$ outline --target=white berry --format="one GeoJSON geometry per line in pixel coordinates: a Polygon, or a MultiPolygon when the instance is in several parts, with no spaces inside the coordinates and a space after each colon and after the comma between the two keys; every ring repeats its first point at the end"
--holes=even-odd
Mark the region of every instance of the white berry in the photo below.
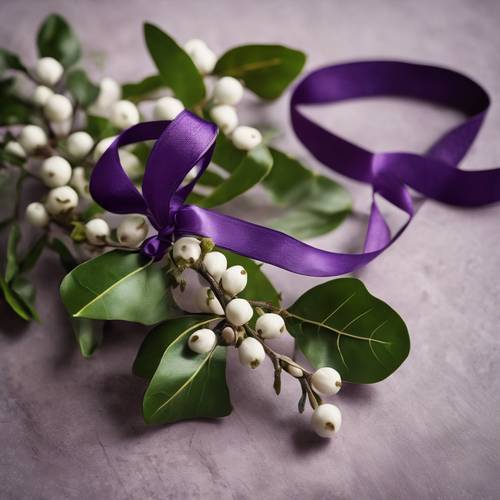
{"type": "Polygon", "coordinates": [[[99,93],[97,98],[94,104],[97,109],[104,110],[109,107],[116,102],[121,98],[121,87],[114,79],[107,77],[100,81],[99,88],[99,93]]]}
{"type": "Polygon", "coordinates": [[[117,137],[118,136],[113,136],[102,139],[95,146],[93,155],[95,161],[99,160],[100,158],[104,153],[111,145],[117,137]]]}
{"type": "Polygon", "coordinates": [[[74,168],[72,174],[70,182],[71,186],[76,189],[80,196],[86,199],[91,199],[89,188],[89,183],[87,179],[84,167],[79,166],[74,168]]]}
{"type": "Polygon", "coordinates": [[[191,39],[186,42],[184,46],[184,50],[190,55],[195,51],[198,50],[202,50],[208,47],[207,46],[206,44],[203,40],[199,39],[191,39]]]}
{"type": "Polygon", "coordinates": [[[328,396],[336,394],[340,389],[342,384],[341,377],[338,371],[330,367],[324,367],[315,371],[311,378],[311,382],[314,390],[319,393],[328,396]]]}
{"type": "Polygon", "coordinates": [[[119,153],[120,162],[124,170],[131,179],[134,179],[138,177],[142,174],[143,170],[141,163],[138,157],[132,153],[126,150],[122,149],[118,151],[119,153]]]}
{"type": "Polygon", "coordinates": [[[124,218],[117,228],[117,237],[121,244],[131,247],[136,247],[146,238],[148,231],[148,226],[145,218],[140,215],[129,215],[124,218]]]}
{"type": "Polygon", "coordinates": [[[51,122],[58,123],[66,121],[72,116],[73,111],[73,107],[71,101],[65,96],[61,94],[54,94],[50,96],[44,106],[44,113],[47,119],[51,122]]]}
{"type": "Polygon", "coordinates": [[[257,319],[256,324],[256,331],[262,338],[267,339],[276,338],[280,336],[284,333],[285,329],[285,323],[283,319],[280,315],[273,313],[265,313],[257,319]]]}
{"type": "Polygon", "coordinates": [[[110,228],[107,222],[100,218],[95,218],[86,223],[85,228],[85,234],[87,239],[91,244],[96,245],[104,245],[109,237],[110,235],[110,228]]]}
{"type": "Polygon", "coordinates": [[[221,104],[236,105],[242,99],[244,90],[242,84],[235,78],[229,76],[225,76],[218,80],[214,87],[213,93],[213,97],[216,102],[221,104]]]}
{"type": "Polygon", "coordinates": [[[56,187],[63,186],[69,183],[72,175],[72,169],[70,163],[64,158],[60,156],[52,156],[43,161],[40,174],[45,185],[49,187],[56,187]]]}
{"type": "Polygon", "coordinates": [[[223,274],[227,268],[227,260],[224,254],[220,252],[214,251],[206,254],[203,259],[203,265],[205,269],[209,274],[213,276],[216,281],[219,282],[223,274]]]}
{"type": "Polygon", "coordinates": [[[94,141],[90,135],[86,132],[82,131],[78,131],[70,135],[67,140],[66,146],[69,154],[72,158],[77,159],[81,159],[89,154],[92,149],[94,145],[94,141]]]}
{"type": "Polygon", "coordinates": [[[47,143],[47,136],[45,132],[41,127],[34,125],[26,125],[22,130],[19,137],[19,142],[23,148],[28,154],[34,152],[38,148],[45,146],[47,143]]]}
{"type": "Polygon", "coordinates": [[[35,89],[33,96],[33,101],[35,105],[41,107],[45,106],[45,105],[50,97],[54,94],[53,90],[45,86],[41,85],[35,89]]]}
{"type": "Polygon", "coordinates": [[[68,186],[63,186],[52,189],[48,194],[46,204],[46,208],[51,215],[57,215],[70,212],[72,210],[78,205],[78,195],[74,189],[68,186]]]}
{"type": "Polygon", "coordinates": [[[210,115],[212,119],[218,126],[224,134],[228,135],[237,127],[238,123],[238,117],[235,109],[233,106],[222,104],[213,107],[210,112],[210,115]]]}
{"type": "Polygon", "coordinates": [[[241,298],[237,298],[232,300],[227,304],[226,309],[226,318],[232,325],[237,326],[241,326],[247,323],[252,318],[253,314],[253,310],[251,306],[247,300],[241,298]]]}
{"type": "Polygon", "coordinates": [[[234,131],[231,138],[234,146],[239,149],[243,150],[248,151],[254,148],[259,145],[262,141],[262,136],[260,132],[256,129],[252,127],[244,126],[238,126],[234,131]]]}
{"type": "Polygon", "coordinates": [[[5,149],[5,151],[13,155],[17,156],[21,158],[25,158],[26,157],[26,153],[24,149],[19,142],[14,141],[10,141],[6,144],[5,149]]]}
{"type": "Polygon", "coordinates": [[[235,331],[231,327],[227,326],[222,330],[222,338],[224,341],[226,345],[232,345],[235,343],[236,337],[235,331]]]}
{"type": "Polygon", "coordinates": [[[64,70],[63,66],[55,59],[51,57],[44,57],[39,59],[36,66],[36,74],[39,80],[43,83],[47,85],[52,86],[59,81],[63,74],[64,70]]]}
{"type": "Polygon", "coordinates": [[[217,58],[211,49],[209,49],[205,43],[197,38],[189,41],[185,44],[184,48],[191,58],[202,75],[210,74],[213,70],[215,66],[217,58]]]}
{"type": "Polygon", "coordinates": [[[188,341],[188,345],[190,349],[196,353],[201,354],[207,353],[213,350],[216,344],[216,338],[215,334],[212,330],[208,329],[200,329],[191,334],[188,341]]]}
{"type": "Polygon", "coordinates": [[[184,105],[180,100],[173,97],[168,96],[158,99],[154,107],[153,113],[155,120],[174,120],[184,109],[184,105]]]}
{"type": "Polygon", "coordinates": [[[253,369],[257,368],[262,362],[265,358],[265,352],[263,347],[259,341],[251,337],[246,337],[238,348],[239,359],[242,364],[253,369]]]}
{"type": "Polygon", "coordinates": [[[193,264],[198,261],[201,255],[201,249],[199,241],[194,238],[190,237],[182,237],[174,243],[173,250],[173,256],[175,261],[182,260],[189,264],[193,264]]]}
{"type": "Polygon", "coordinates": [[[232,296],[236,295],[244,290],[247,284],[248,276],[246,271],[243,267],[239,265],[229,267],[226,271],[224,271],[221,277],[221,285],[224,290],[228,295],[232,296]]]}
{"type": "Polygon", "coordinates": [[[341,413],[337,406],[330,404],[320,404],[314,411],[311,420],[311,425],[314,431],[320,436],[326,438],[331,438],[334,434],[340,430],[342,420],[341,413]]]}
{"type": "Polygon", "coordinates": [[[36,227],[45,227],[49,222],[49,216],[46,209],[42,203],[37,202],[33,202],[28,205],[25,213],[27,221],[32,225],[36,227]]]}
{"type": "Polygon", "coordinates": [[[138,123],[140,119],[139,112],[135,104],[130,101],[126,100],[120,100],[112,105],[110,119],[113,125],[122,130],[132,126],[138,123]]]}

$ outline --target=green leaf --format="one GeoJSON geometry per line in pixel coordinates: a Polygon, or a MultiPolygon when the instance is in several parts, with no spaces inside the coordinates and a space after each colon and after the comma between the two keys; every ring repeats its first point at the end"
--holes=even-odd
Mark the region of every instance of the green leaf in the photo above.
{"type": "Polygon", "coordinates": [[[261,266],[251,259],[229,251],[217,248],[216,250],[221,252],[226,256],[228,263],[228,267],[236,265],[241,265],[247,271],[248,277],[248,283],[244,290],[237,296],[250,300],[255,300],[268,302],[279,308],[280,304],[280,295],[276,290],[270,281],[261,269],[261,266]]]}
{"type": "Polygon", "coordinates": [[[27,69],[16,54],[13,53],[4,49],[0,48],[0,74],[9,69],[21,71],[27,73],[27,69]]]}
{"type": "Polygon", "coordinates": [[[272,168],[273,164],[273,160],[268,148],[264,146],[258,146],[247,153],[243,158],[241,162],[226,180],[214,189],[214,191],[199,203],[200,206],[208,208],[218,206],[231,200],[248,190],[259,182],[268,175],[272,168]]]}
{"type": "Polygon", "coordinates": [[[104,322],[82,318],[72,318],[72,324],[76,339],[78,343],[81,353],[84,358],[90,358],[102,343],[103,335],[103,328],[104,322]]]}
{"type": "Polygon", "coordinates": [[[223,134],[219,133],[217,137],[215,149],[211,160],[228,172],[233,172],[243,160],[247,154],[243,151],[238,149],[233,145],[232,141],[223,134]]]}
{"type": "Polygon", "coordinates": [[[226,354],[226,348],[218,346],[211,352],[204,354],[196,354],[187,347],[187,341],[190,334],[196,327],[186,328],[184,318],[180,318],[179,323],[170,321],[157,327],[150,335],[163,337],[159,343],[163,344],[166,348],[144,396],[143,411],[146,422],[155,424],[168,423],[194,418],[210,418],[227,416],[231,411],[230,397],[225,378],[226,354]]]}
{"type": "Polygon", "coordinates": [[[133,365],[133,373],[140,377],[151,379],[153,376],[170,341],[171,335],[170,331],[175,330],[177,336],[185,333],[189,335],[196,330],[202,328],[207,328],[210,322],[217,320],[217,316],[209,315],[195,314],[172,319],[166,321],[159,326],[150,331],[144,340],[140,348],[133,365]]]}
{"type": "Polygon", "coordinates": [[[344,380],[355,383],[372,383],[380,381],[394,372],[402,363],[409,353],[410,343],[407,327],[399,315],[388,305],[369,293],[361,281],[353,278],[343,278],[324,283],[311,289],[299,298],[293,306],[288,309],[290,316],[286,318],[287,329],[296,338],[299,347],[305,356],[315,368],[330,366],[338,370],[344,380]]]}
{"type": "Polygon", "coordinates": [[[38,314],[34,306],[36,295],[36,290],[33,284],[29,280],[22,276],[16,276],[11,284],[11,288],[14,293],[16,293],[19,298],[21,298],[29,312],[30,318],[39,321],[38,314]]]}
{"type": "Polygon", "coordinates": [[[350,195],[340,184],[324,176],[318,175],[305,167],[295,159],[276,149],[271,149],[273,160],[273,168],[269,175],[264,179],[263,184],[270,192],[277,203],[287,209],[285,215],[270,221],[269,226],[301,239],[307,239],[327,233],[340,225],[351,211],[352,207],[350,195]]]}
{"type": "Polygon", "coordinates": [[[205,170],[205,171],[197,182],[198,184],[210,187],[216,187],[224,182],[224,177],[210,170],[205,170]]]}
{"type": "Polygon", "coordinates": [[[135,83],[127,83],[122,86],[122,98],[133,101],[138,101],[142,100],[161,88],[165,88],[165,83],[160,75],[154,75],[147,77],[140,81],[135,83]]]}
{"type": "Polygon", "coordinates": [[[99,116],[93,115],[87,115],[87,124],[86,131],[92,136],[94,140],[98,141],[104,138],[110,137],[116,135],[119,131],[107,118],[99,116]]]}
{"type": "Polygon", "coordinates": [[[71,271],[79,264],[75,258],[65,244],[59,239],[55,238],[48,244],[49,248],[58,254],[62,265],[67,272],[71,271]]]}
{"type": "Polygon", "coordinates": [[[28,250],[26,254],[19,263],[19,273],[25,273],[32,269],[38,260],[47,242],[47,234],[42,234],[31,246],[28,250]]]}
{"type": "Polygon", "coordinates": [[[34,291],[33,287],[27,286],[25,280],[16,280],[9,286],[0,273],[0,289],[2,292],[6,302],[16,314],[17,314],[23,319],[27,321],[38,318],[37,314],[33,307],[14,289],[14,285],[28,300],[34,298],[34,291]]]}
{"type": "Polygon", "coordinates": [[[160,77],[166,86],[172,89],[176,96],[183,102],[186,107],[191,107],[199,103],[205,97],[205,87],[202,77],[189,56],[173,39],[157,27],[148,23],[144,23],[144,34],[147,47],[152,58],[159,72],[160,77]]]}
{"type": "Polygon", "coordinates": [[[69,91],[73,96],[76,102],[85,108],[92,104],[96,100],[99,93],[99,87],[90,81],[85,71],[81,69],[75,69],[68,74],[66,80],[66,85],[69,91]]]}
{"type": "Polygon", "coordinates": [[[64,278],[60,289],[63,302],[66,308],[72,316],[94,319],[130,321],[149,325],[154,324],[178,314],[170,290],[170,278],[160,267],[138,253],[118,250],[114,250],[79,265],[64,278]]]}
{"type": "Polygon", "coordinates": [[[305,63],[306,57],[303,52],[279,45],[247,45],[232,48],[220,57],[213,72],[219,75],[227,75],[243,80],[247,88],[262,98],[272,100],[280,96],[288,86],[300,73],[305,63]]]}
{"type": "Polygon", "coordinates": [[[19,267],[17,256],[17,247],[21,237],[20,229],[19,225],[16,223],[12,225],[8,240],[7,247],[7,257],[5,275],[5,279],[7,283],[11,282],[18,273],[19,267]]]}
{"type": "Polygon", "coordinates": [[[53,14],[47,17],[40,28],[37,37],[38,52],[40,57],[52,57],[59,61],[63,66],[68,67],[75,63],[79,60],[81,53],[80,44],[74,32],[65,19],[61,15],[53,14]]]}

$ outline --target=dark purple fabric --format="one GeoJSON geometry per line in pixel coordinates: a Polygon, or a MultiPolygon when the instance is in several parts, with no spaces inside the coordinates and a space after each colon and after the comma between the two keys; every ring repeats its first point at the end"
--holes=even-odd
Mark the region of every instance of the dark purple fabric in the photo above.
{"type": "Polygon", "coordinates": [[[456,167],[472,144],[480,128],[489,104],[489,96],[476,82],[461,74],[444,68],[392,61],[371,61],[350,63],[326,67],[310,73],[296,87],[291,100],[291,120],[296,135],[318,160],[331,169],[349,177],[373,185],[372,206],[363,253],[357,254],[334,253],[315,248],[280,232],[206,209],[183,203],[210,162],[217,133],[216,126],[185,110],[173,121],[149,122],[138,124],[123,132],[113,143],[96,164],[91,178],[90,189],[93,198],[108,211],[118,213],[140,213],[147,216],[158,233],[143,244],[142,253],[156,259],[161,258],[173,239],[182,235],[198,235],[211,237],[218,246],[299,274],[314,276],[335,276],[350,272],[368,263],[394,242],[409,224],[414,212],[408,186],[428,197],[445,203],[467,207],[484,205],[500,201],[500,170],[462,171],[456,167]],[[377,95],[393,95],[421,99],[456,108],[466,114],[467,120],[442,136],[425,155],[401,152],[373,153],[347,141],[316,124],[301,113],[299,106],[338,102],[343,100],[377,95]],[[147,164],[141,195],[122,169],[117,149],[129,143],[157,139],[147,164]],[[376,195],[381,196],[408,215],[406,224],[392,237],[388,226],[376,203],[376,195]],[[185,175],[195,166],[199,166],[196,178],[184,187],[180,187],[185,175]]]}

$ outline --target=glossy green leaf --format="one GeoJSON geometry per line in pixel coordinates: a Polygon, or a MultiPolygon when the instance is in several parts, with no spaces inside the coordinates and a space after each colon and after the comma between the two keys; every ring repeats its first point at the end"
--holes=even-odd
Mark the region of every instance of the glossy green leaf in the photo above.
{"type": "Polygon", "coordinates": [[[270,192],[276,202],[287,209],[284,215],[269,222],[269,226],[301,239],[307,239],[327,233],[340,225],[351,211],[352,207],[350,194],[338,183],[324,176],[318,175],[305,167],[297,160],[276,149],[271,149],[273,160],[273,168],[269,175],[264,179],[263,184],[270,192]]]}
{"type": "Polygon", "coordinates": [[[99,87],[90,81],[86,72],[81,69],[76,69],[69,72],[66,79],[66,86],[78,104],[85,108],[91,104],[96,100],[99,93],[99,87]]]}
{"type": "Polygon", "coordinates": [[[305,63],[306,57],[303,52],[279,45],[246,45],[233,48],[226,52],[218,61],[214,70],[214,74],[231,76],[243,80],[247,88],[264,99],[274,99],[280,96],[288,86],[300,73],[305,63]]]}
{"type": "Polygon", "coordinates": [[[17,253],[17,247],[21,237],[20,229],[19,225],[16,223],[12,225],[7,244],[7,256],[5,274],[5,279],[7,283],[11,282],[18,272],[19,268],[17,253]]]}
{"type": "Polygon", "coordinates": [[[0,48],[0,74],[9,69],[14,70],[18,70],[26,73],[27,69],[26,68],[17,55],[11,52],[4,49],[0,48]]]}
{"type": "Polygon", "coordinates": [[[159,266],[135,252],[115,250],[79,265],[65,277],[61,285],[61,295],[65,306],[72,316],[94,319],[113,320],[122,320],[146,324],[154,324],[177,315],[177,310],[170,292],[170,278],[159,266]]]}
{"type": "Polygon", "coordinates": [[[260,265],[251,259],[229,251],[217,248],[221,252],[226,256],[228,263],[228,267],[236,265],[240,265],[244,267],[248,275],[248,280],[247,285],[243,291],[237,296],[249,300],[266,301],[278,307],[280,306],[280,295],[262,270],[260,265]]]}
{"type": "Polygon", "coordinates": [[[288,309],[290,316],[286,320],[288,330],[296,338],[299,348],[314,367],[331,366],[338,370],[344,380],[355,383],[373,383],[384,379],[396,370],[408,356],[410,343],[407,327],[399,315],[388,305],[369,293],[361,281],[353,278],[343,278],[330,281],[309,290],[297,300],[293,306],[288,309]]]}
{"type": "Polygon", "coordinates": [[[189,56],[176,42],[159,28],[149,23],[144,23],[144,34],[147,47],[152,58],[159,72],[160,77],[166,86],[172,89],[176,97],[180,99],[186,107],[191,107],[201,102],[205,95],[205,86],[202,77],[189,56]]]}
{"type": "Polygon", "coordinates": [[[233,144],[230,139],[220,132],[217,137],[215,149],[211,160],[228,172],[232,172],[237,169],[238,165],[242,162],[246,155],[244,151],[237,149],[233,144]]]}
{"type": "Polygon", "coordinates": [[[205,171],[197,182],[198,184],[210,187],[216,187],[223,183],[225,179],[217,173],[210,170],[205,170],[205,171]]]}
{"type": "Polygon", "coordinates": [[[160,75],[152,75],[138,82],[124,84],[122,87],[122,98],[133,101],[139,101],[147,97],[151,94],[167,86],[166,85],[160,75]]]}
{"type": "Polygon", "coordinates": [[[272,168],[273,164],[272,157],[267,147],[263,146],[258,146],[246,154],[240,163],[227,179],[215,188],[214,191],[205,198],[198,205],[208,208],[220,205],[233,199],[257,184],[268,175],[272,168]]]}
{"type": "Polygon", "coordinates": [[[37,37],[38,52],[40,57],[52,57],[59,61],[63,66],[68,67],[77,62],[81,54],[80,44],[74,32],[65,19],[61,15],[53,14],[47,17],[40,28],[37,37]]]}
{"type": "Polygon", "coordinates": [[[86,358],[90,358],[102,343],[103,335],[103,322],[84,318],[72,318],[72,324],[76,339],[82,356],[86,358]]]}
{"type": "Polygon", "coordinates": [[[144,340],[140,348],[133,365],[133,373],[140,377],[151,379],[155,372],[167,347],[171,343],[172,331],[175,331],[174,337],[185,334],[189,335],[198,329],[207,328],[210,323],[218,318],[212,315],[195,314],[167,320],[159,326],[150,331],[144,340]]]}
{"type": "Polygon", "coordinates": [[[186,329],[184,320],[180,317],[178,326],[171,321],[158,326],[150,335],[159,335],[163,337],[162,342],[166,348],[144,396],[143,411],[146,422],[154,424],[174,422],[194,418],[210,418],[227,416],[231,411],[230,397],[225,378],[226,354],[226,347],[217,347],[211,352],[204,354],[196,354],[187,347],[187,341],[193,329],[186,329]]]}
{"type": "Polygon", "coordinates": [[[27,321],[38,318],[36,311],[31,304],[34,299],[34,288],[25,279],[16,279],[9,285],[0,273],[0,289],[6,302],[18,316],[27,321]]]}

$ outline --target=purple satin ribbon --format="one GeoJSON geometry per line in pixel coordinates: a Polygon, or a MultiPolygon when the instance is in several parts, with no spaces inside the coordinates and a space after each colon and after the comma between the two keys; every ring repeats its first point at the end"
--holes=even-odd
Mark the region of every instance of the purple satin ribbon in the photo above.
{"type": "Polygon", "coordinates": [[[445,203],[467,207],[484,205],[500,201],[500,170],[463,171],[456,168],[472,144],[480,128],[489,104],[488,95],[479,85],[464,75],[443,68],[391,61],[373,61],[352,63],[326,67],[310,73],[296,87],[291,100],[292,125],[297,136],[318,160],[331,169],[359,181],[371,184],[373,188],[373,199],[363,254],[334,253],[315,248],[280,232],[206,209],[183,203],[209,164],[213,152],[217,131],[216,126],[187,111],[182,112],[175,120],[140,123],[122,132],[98,161],[91,176],[90,191],[94,199],[108,211],[116,213],[140,213],[147,216],[158,233],[144,242],[141,251],[147,256],[160,260],[174,238],[184,235],[198,235],[212,238],[216,245],[257,260],[300,274],[312,276],[334,276],[348,273],[368,263],[392,244],[409,224],[414,212],[408,186],[428,197],[445,203]],[[401,152],[373,153],[345,140],[314,123],[300,112],[299,105],[331,103],[349,99],[376,95],[394,95],[422,99],[456,108],[465,113],[468,118],[440,138],[425,155],[401,152]],[[124,145],[156,139],[145,172],[141,194],[127,176],[120,163],[118,149],[124,145]],[[408,222],[393,236],[376,203],[375,194],[383,197],[408,215],[408,222]],[[184,177],[194,166],[199,166],[195,180],[181,187],[184,177]]]}

